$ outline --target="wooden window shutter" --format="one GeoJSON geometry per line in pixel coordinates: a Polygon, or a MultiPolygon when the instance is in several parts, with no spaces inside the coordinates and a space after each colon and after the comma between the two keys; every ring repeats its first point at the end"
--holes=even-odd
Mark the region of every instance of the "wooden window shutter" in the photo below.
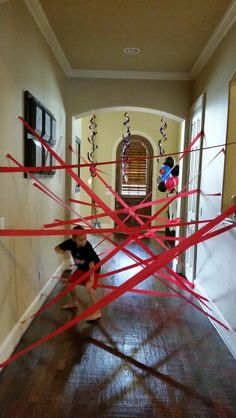
{"type": "Polygon", "coordinates": [[[147,193],[147,161],[146,157],[148,153],[145,145],[140,141],[130,141],[130,148],[128,149],[127,156],[130,161],[131,161],[127,168],[126,172],[128,177],[127,183],[122,177],[121,180],[122,184],[121,185],[121,195],[138,196],[145,196],[147,193]],[[139,158],[143,156],[143,159],[139,158]]]}

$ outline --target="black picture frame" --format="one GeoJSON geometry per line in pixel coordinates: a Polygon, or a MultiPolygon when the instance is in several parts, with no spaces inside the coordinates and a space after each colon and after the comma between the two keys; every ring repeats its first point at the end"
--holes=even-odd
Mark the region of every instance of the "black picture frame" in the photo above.
{"type": "MultiPolygon", "coordinates": [[[[56,120],[53,114],[34,96],[27,90],[24,93],[24,118],[35,131],[51,148],[56,144],[56,120]]],[[[54,160],[52,156],[31,132],[25,127],[24,130],[24,163],[25,167],[37,167],[50,166],[54,165],[54,160]]],[[[42,176],[53,176],[56,171],[54,170],[39,170],[33,173],[42,176]]],[[[24,173],[25,178],[29,177],[28,173],[24,173]]]]}

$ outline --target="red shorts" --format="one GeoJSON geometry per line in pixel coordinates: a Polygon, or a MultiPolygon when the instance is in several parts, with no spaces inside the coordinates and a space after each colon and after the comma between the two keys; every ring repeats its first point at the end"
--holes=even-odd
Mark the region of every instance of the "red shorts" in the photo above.
{"type": "MultiPolygon", "coordinates": [[[[70,275],[69,280],[70,283],[74,283],[76,281],[86,273],[86,272],[80,269],[77,269],[70,275]]],[[[95,272],[94,275],[94,283],[93,288],[97,289],[97,284],[100,277],[100,274],[97,272],[95,272]]],[[[90,274],[88,277],[78,284],[85,286],[86,284],[90,279],[90,274]]]]}

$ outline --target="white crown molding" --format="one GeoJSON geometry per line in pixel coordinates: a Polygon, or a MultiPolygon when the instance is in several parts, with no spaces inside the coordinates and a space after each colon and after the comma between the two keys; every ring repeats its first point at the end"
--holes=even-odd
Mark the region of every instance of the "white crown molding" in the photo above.
{"type": "Polygon", "coordinates": [[[164,111],[165,110],[158,110],[150,108],[146,108],[133,106],[113,106],[111,107],[99,108],[90,110],[79,114],[74,116],[75,119],[80,119],[80,118],[88,116],[92,114],[103,113],[116,112],[120,112],[124,113],[124,111],[129,112],[143,113],[147,113],[160,116],[163,117],[163,115],[167,118],[181,123],[184,122],[184,119],[178,116],[169,113],[164,111]]]}
{"type": "Polygon", "coordinates": [[[46,40],[59,63],[66,74],[71,68],[69,63],[66,57],[51,26],[49,22],[39,1],[40,0],[24,0],[26,5],[31,13],[35,21],[46,40]]]}
{"type": "MultiPolygon", "coordinates": [[[[235,22],[236,18],[236,0],[232,0],[232,2],[207,43],[199,57],[193,66],[190,72],[160,72],[138,71],[100,70],[85,70],[73,69],[70,65],[48,20],[40,3],[40,0],[24,0],[26,5],[31,13],[34,19],[49,45],[67,77],[74,78],[96,78],[119,79],[159,80],[186,81],[194,80],[215,50],[219,44],[235,22]]],[[[9,0],[0,0],[1,3],[9,0]]]]}
{"type": "Polygon", "coordinates": [[[191,80],[191,76],[189,73],[175,72],[160,72],[138,71],[127,71],[105,70],[80,70],[70,69],[67,75],[68,77],[81,78],[99,78],[122,79],[133,79],[156,80],[191,80]]]}
{"type": "Polygon", "coordinates": [[[198,74],[209,59],[220,43],[236,21],[236,0],[233,0],[226,12],[208,41],[199,57],[193,66],[190,72],[192,79],[195,79],[198,74]]]}

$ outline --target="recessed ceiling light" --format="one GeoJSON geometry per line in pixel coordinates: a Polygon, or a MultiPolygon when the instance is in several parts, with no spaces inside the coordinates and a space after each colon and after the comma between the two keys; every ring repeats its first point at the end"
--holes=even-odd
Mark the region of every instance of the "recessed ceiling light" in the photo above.
{"type": "Polygon", "coordinates": [[[124,48],[124,50],[123,50],[126,55],[136,55],[140,53],[140,49],[139,48],[131,47],[126,47],[128,48],[124,48]]]}

